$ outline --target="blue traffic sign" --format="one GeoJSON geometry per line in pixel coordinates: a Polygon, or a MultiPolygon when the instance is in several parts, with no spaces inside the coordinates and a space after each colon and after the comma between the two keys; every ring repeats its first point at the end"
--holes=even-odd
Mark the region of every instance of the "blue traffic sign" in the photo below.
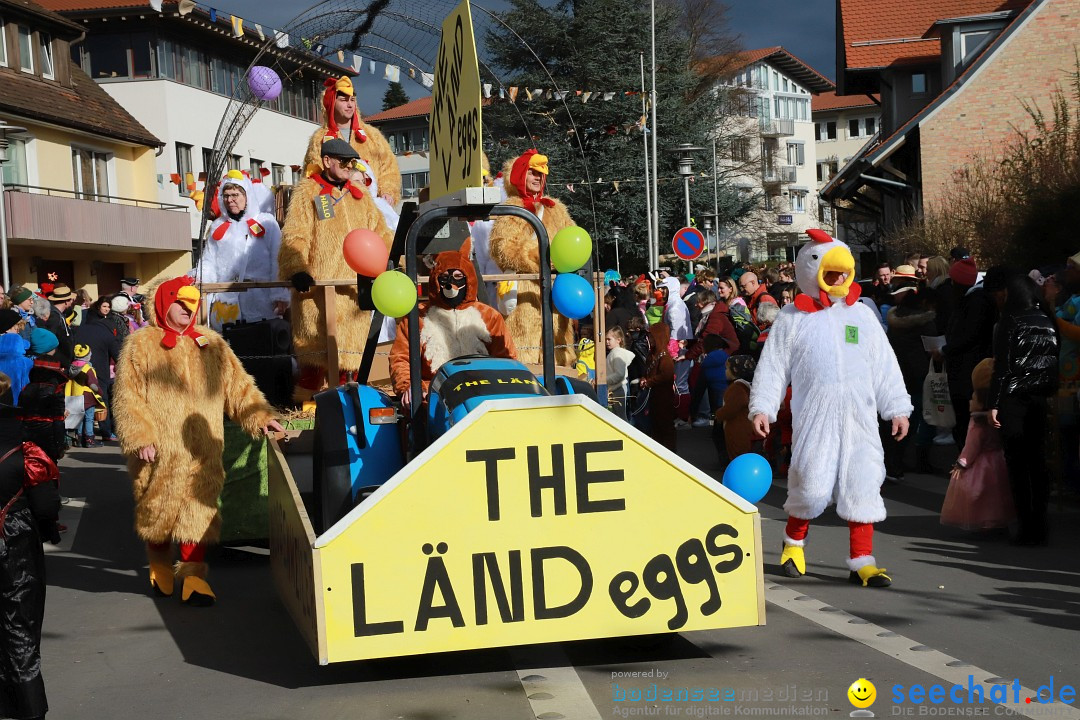
{"type": "Polygon", "coordinates": [[[693,260],[699,257],[704,250],[705,244],[705,239],[702,233],[694,227],[684,227],[676,232],[673,238],[673,250],[678,257],[684,260],[693,260]]]}

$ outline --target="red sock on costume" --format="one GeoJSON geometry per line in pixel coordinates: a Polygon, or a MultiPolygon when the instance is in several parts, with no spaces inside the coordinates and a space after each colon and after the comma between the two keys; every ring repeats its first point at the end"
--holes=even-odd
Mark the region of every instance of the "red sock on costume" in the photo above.
{"type": "Polygon", "coordinates": [[[807,537],[810,520],[789,516],[785,532],[787,537],[796,541],[803,541],[807,537]]]}
{"type": "Polygon", "coordinates": [[[858,523],[849,521],[849,536],[850,558],[854,559],[861,557],[872,555],[873,549],[873,523],[858,523]]]}
{"type": "MultiPolygon", "coordinates": [[[[181,562],[204,562],[206,550],[206,545],[201,543],[179,543],[180,555],[181,562]]],[[[154,552],[163,553],[168,552],[172,543],[148,543],[148,545],[154,552]]]]}

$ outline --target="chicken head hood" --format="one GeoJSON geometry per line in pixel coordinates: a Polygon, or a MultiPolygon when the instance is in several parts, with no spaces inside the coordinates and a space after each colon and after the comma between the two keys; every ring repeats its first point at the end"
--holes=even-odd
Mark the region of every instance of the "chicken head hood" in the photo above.
{"type": "Polygon", "coordinates": [[[858,285],[854,284],[855,266],[854,258],[846,244],[833,238],[825,230],[811,229],[806,232],[812,240],[799,251],[795,264],[796,282],[803,294],[796,299],[796,307],[806,313],[826,308],[841,300],[848,305],[855,304],[861,292],[858,285]]]}

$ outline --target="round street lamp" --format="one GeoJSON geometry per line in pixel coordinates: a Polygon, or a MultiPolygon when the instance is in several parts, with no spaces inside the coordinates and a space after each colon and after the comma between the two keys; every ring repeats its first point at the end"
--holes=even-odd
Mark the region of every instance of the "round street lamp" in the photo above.
{"type": "Polygon", "coordinates": [[[623,231],[623,228],[618,226],[612,226],[611,229],[615,245],[616,271],[621,275],[621,270],[618,244],[620,236],[623,231]]]}
{"type": "Polygon", "coordinates": [[[676,154],[677,162],[677,173],[683,178],[684,186],[685,208],[685,218],[687,227],[691,226],[691,221],[689,191],[689,180],[693,175],[693,157],[694,153],[705,150],[705,147],[695,146],[688,143],[683,143],[675,147],[667,149],[668,151],[676,154]]]}

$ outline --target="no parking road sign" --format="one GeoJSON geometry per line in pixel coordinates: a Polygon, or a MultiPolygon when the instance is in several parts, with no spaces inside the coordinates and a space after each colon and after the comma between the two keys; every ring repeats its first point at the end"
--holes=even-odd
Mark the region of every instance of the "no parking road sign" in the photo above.
{"type": "Polygon", "coordinates": [[[684,227],[676,232],[673,238],[673,249],[676,255],[681,259],[689,261],[698,258],[703,252],[705,245],[705,239],[702,233],[694,227],[684,227]]]}

